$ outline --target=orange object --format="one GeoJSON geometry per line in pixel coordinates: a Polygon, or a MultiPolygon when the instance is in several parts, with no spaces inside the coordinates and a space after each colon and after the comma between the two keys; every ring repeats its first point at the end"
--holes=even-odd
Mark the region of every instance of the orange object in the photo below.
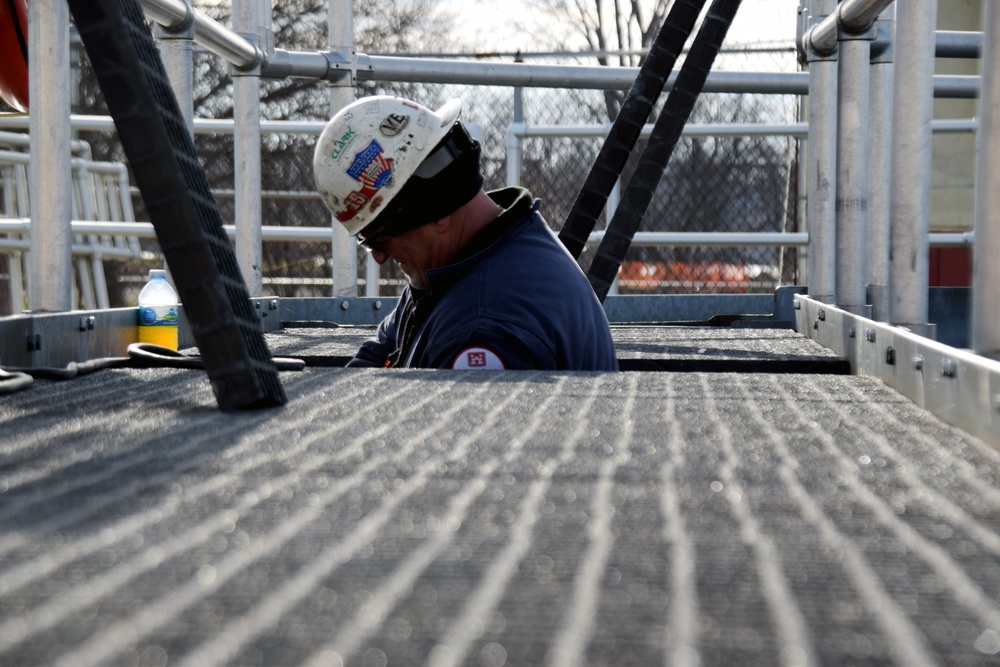
{"type": "Polygon", "coordinates": [[[0,97],[10,106],[25,113],[28,109],[29,96],[27,0],[0,0],[0,97]]]}
{"type": "Polygon", "coordinates": [[[714,291],[722,290],[740,292],[748,292],[750,287],[750,277],[746,265],[717,262],[698,262],[694,263],[653,261],[624,261],[619,269],[619,285],[625,288],[646,291],[657,290],[665,288],[678,288],[691,292],[714,291]]]}

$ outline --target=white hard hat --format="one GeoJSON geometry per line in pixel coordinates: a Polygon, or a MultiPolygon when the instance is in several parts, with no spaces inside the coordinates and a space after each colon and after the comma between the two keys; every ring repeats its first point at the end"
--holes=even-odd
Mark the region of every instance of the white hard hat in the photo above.
{"type": "Polygon", "coordinates": [[[452,99],[436,112],[414,102],[391,96],[374,96],[360,99],[340,110],[327,124],[316,146],[313,161],[315,182],[325,204],[351,235],[356,235],[368,225],[400,191],[422,162],[449,132],[457,121],[462,105],[459,99],[452,99]]]}

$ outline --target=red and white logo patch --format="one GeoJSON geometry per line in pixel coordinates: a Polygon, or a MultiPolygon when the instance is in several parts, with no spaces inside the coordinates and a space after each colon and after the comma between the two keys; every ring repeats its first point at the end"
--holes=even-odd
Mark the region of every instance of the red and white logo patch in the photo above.
{"type": "Polygon", "coordinates": [[[470,347],[460,352],[455,359],[452,366],[453,369],[476,370],[501,370],[507,368],[501,359],[494,351],[481,347],[470,347]]]}

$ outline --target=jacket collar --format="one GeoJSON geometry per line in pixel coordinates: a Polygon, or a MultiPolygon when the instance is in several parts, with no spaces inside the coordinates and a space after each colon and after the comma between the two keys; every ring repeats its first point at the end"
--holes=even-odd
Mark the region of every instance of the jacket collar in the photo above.
{"type": "Polygon", "coordinates": [[[450,264],[427,271],[428,290],[411,290],[417,300],[427,295],[440,296],[472,268],[493,252],[499,241],[511,232],[522,221],[531,214],[533,207],[531,194],[525,189],[520,187],[510,187],[490,192],[487,194],[503,209],[498,217],[479,232],[462,248],[450,264]]]}

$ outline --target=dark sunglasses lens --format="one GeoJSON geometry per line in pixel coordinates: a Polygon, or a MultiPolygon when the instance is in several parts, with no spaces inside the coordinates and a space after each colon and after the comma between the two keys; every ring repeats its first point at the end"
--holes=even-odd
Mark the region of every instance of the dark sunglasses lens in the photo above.
{"type": "Polygon", "coordinates": [[[372,228],[370,226],[360,232],[357,236],[357,240],[358,244],[370,251],[378,249],[380,241],[384,238],[383,233],[386,226],[385,224],[372,228]]]}

